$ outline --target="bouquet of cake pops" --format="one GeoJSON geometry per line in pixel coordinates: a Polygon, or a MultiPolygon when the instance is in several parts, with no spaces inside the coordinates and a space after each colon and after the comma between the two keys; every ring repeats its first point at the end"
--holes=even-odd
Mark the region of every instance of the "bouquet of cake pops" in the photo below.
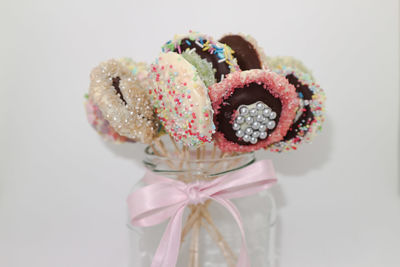
{"type": "MultiPolygon", "coordinates": [[[[171,169],[179,171],[192,156],[197,160],[210,159],[216,161],[207,169],[223,169],[218,160],[263,149],[272,152],[296,150],[301,143],[309,143],[320,130],[324,119],[324,93],[308,69],[298,60],[292,57],[268,57],[251,36],[242,34],[226,34],[217,41],[210,36],[194,32],[184,35],[177,35],[162,46],[162,50],[154,62],[148,64],[127,58],[108,60],[95,67],[90,76],[91,81],[86,103],[87,116],[91,125],[107,140],[118,143],[137,142],[148,144],[152,154],[165,159],[171,169]],[[205,147],[211,147],[209,152],[205,147]]],[[[213,200],[226,207],[233,214],[241,229],[240,217],[231,205],[230,199],[256,193],[270,186],[275,180],[271,163],[237,171],[230,175],[190,179],[184,175],[178,175],[176,181],[154,174],[145,174],[146,187],[132,193],[128,200],[132,224],[141,227],[154,225],[170,218],[170,222],[154,256],[151,266],[175,266],[178,256],[179,244],[189,232],[201,226],[202,218],[209,222],[210,233],[218,241],[229,266],[249,266],[250,262],[243,245],[239,257],[233,254],[209,216],[206,206],[213,200]],[[183,228],[179,226],[185,206],[190,206],[191,211],[183,228]],[[175,202],[171,203],[161,197],[177,195],[175,202]],[[150,209],[148,203],[154,205],[150,209]]],[[[193,250],[189,266],[199,266],[193,250]]],[[[245,245],[244,234],[242,238],[245,245]]]]}

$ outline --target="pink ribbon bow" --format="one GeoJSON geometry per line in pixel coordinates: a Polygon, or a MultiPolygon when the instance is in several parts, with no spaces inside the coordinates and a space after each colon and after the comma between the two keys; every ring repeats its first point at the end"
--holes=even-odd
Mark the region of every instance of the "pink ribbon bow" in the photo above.
{"type": "Polygon", "coordinates": [[[230,199],[238,198],[254,194],[266,189],[276,182],[275,173],[271,160],[262,160],[240,170],[227,174],[209,182],[199,181],[188,184],[161,176],[156,175],[152,172],[148,171],[142,179],[148,185],[130,194],[127,201],[132,225],[140,227],[146,227],[159,224],[169,218],[170,220],[161,240],[153,259],[151,267],[172,267],[176,265],[180,246],[182,226],[182,219],[184,210],[187,205],[203,203],[206,199],[211,199],[217,202],[223,206],[232,214],[240,229],[242,240],[240,255],[237,264],[238,267],[246,267],[250,266],[250,261],[248,257],[244,231],[241,218],[239,212],[230,199]]]}

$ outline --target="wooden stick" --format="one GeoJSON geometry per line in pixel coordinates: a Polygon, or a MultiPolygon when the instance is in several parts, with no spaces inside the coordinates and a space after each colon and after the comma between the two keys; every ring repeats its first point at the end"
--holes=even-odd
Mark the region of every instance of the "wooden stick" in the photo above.
{"type": "MultiPolygon", "coordinates": [[[[190,206],[191,212],[186,221],[182,231],[181,240],[181,244],[183,243],[186,236],[192,230],[191,242],[189,259],[190,257],[189,267],[199,267],[199,235],[201,226],[207,225],[207,228],[205,228],[211,237],[221,250],[226,260],[229,267],[235,266],[236,257],[226,241],[214,223],[207,208],[212,201],[208,200],[202,205],[190,206]],[[203,217],[207,223],[202,221],[203,217]]],[[[184,146],[181,153],[183,157],[179,165],[181,170],[185,162],[188,164],[190,155],[187,155],[190,151],[184,146]]],[[[204,159],[205,155],[205,147],[202,149],[197,148],[196,153],[196,160],[204,159]]],[[[225,158],[228,154],[221,151],[217,161],[212,164],[212,168],[221,164],[221,159],[225,158]]],[[[215,143],[211,157],[215,159],[216,153],[216,146],[215,143]]],[[[181,180],[185,180],[185,177],[177,177],[181,180]]],[[[188,165],[188,170],[192,167],[188,165]]]]}
{"type": "Polygon", "coordinates": [[[155,143],[160,149],[163,155],[164,156],[169,158],[169,154],[163,142],[160,138],[157,138],[155,141],[155,143]]]}
{"type": "Polygon", "coordinates": [[[221,160],[229,155],[229,154],[225,152],[221,152],[220,156],[217,158],[215,160],[210,166],[209,169],[211,171],[216,167],[221,164],[221,160]]]}
{"type": "Polygon", "coordinates": [[[191,210],[191,214],[188,217],[183,228],[181,236],[181,244],[183,243],[186,236],[189,233],[193,226],[195,222],[200,216],[201,215],[200,210],[198,207],[190,206],[191,210]]]}
{"type": "Polygon", "coordinates": [[[201,159],[204,160],[205,159],[206,149],[206,145],[203,145],[201,148],[201,159]]]}
{"type": "MultiPolygon", "coordinates": [[[[210,235],[219,247],[221,250],[229,266],[234,266],[237,258],[226,241],[223,236],[219,231],[212,219],[207,209],[208,205],[212,202],[209,199],[208,202],[202,205],[190,206],[192,212],[188,217],[182,232],[181,239],[181,244],[183,243],[186,236],[190,231],[195,228],[197,222],[203,218],[207,221],[207,227],[206,229],[210,235]]],[[[194,234],[192,231],[192,235],[194,234]]]]}
{"type": "MultiPolygon", "coordinates": [[[[187,218],[184,226],[182,232],[181,238],[181,242],[183,242],[185,237],[193,226],[196,218],[194,217],[202,215],[200,214],[200,210],[201,211],[199,206],[190,206],[191,212],[187,218]]],[[[211,200],[207,200],[203,205],[206,209],[211,203],[211,200]]]]}
{"type": "Polygon", "coordinates": [[[196,158],[198,161],[201,157],[201,150],[202,149],[198,148],[196,150],[196,158]]]}
{"type": "Polygon", "coordinates": [[[210,226],[214,233],[218,239],[218,244],[220,244],[221,248],[225,254],[229,255],[228,259],[233,259],[234,263],[237,260],[235,255],[231,249],[229,245],[226,241],[222,235],[218,230],[218,229],[215,225],[207,209],[203,207],[200,207],[201,211],[201,215],[207,222],[210,226]]]}
{"type": "Polygon", "coordinates": [[[161,155],[158,156],[161,156],[166,157],[166,162],[169,167],[174,170],[176,169],[176,165],[175,167],[174,164],[170,159],[169,154],[167,149],[166,149],[164,144],[160,138],[158,138],[154,140],[154,143],[161,152],[161,155]]]}
{"type": "Polygon", "coordinates": [[[160,152],[156,149],[153,143],[151,143],[150,146],[153,152],[156,156],[161,156],[160,152]]]}
{"type": "Polygon", "coordinates": [[[205,221],[201,221],[201,224],[206,230],[209,234],[213,240],[219,247],[222,252],[227,263],[229,267],[235,267],[235,259],[229,252],[225,247],[216,233],[211,228],[209,224],[204,222],[205,221]]]}
{"type": "Polygon", "coordinates": [[[213,149],[211,155],[211,159],[214,159],[216,154],[217,145],[214,141],[213,149]]]}
{"type": "Polygon", "coordinates": [[[170,135],[168,135],[170,139],[172,144],[173,144],[174,147],[176,152],[178,153],[176,154],[180,155],[182,152],[179,148],[174,138],[170,135]]]}
{"type": "Polygon", "coordinates": [[[192,232],[192,236],[190,250],[190,254],[189,259],[190,257],[190,262],[189,266],[192,267],[199,267],[199,237],[201,225],[201,217],[197,217],[197,218],[193,227],[192,232]]]}

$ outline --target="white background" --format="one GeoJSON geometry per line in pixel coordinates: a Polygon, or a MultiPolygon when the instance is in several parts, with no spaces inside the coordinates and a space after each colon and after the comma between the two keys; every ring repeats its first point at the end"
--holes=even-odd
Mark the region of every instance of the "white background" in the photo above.
{"type": "Polygon", "coordinates": [[[265,152],[258,154],[259,158],[273,158],[281,183],[274,191],[279,202],[280,222],[278,246],[281,267],[319,267],[330,266],[391,267],[400,266],[400,182],[398,173],[399,153],[399,31],[398,2],[389,0],[283,1],[203,1],[189,2],[165,1],[158,3],[127,1],[2,1],[0,8],[0,236],[0,266],[9,267],[95,267],[126,266],[128,251],[127,230],[125,226],[125,199],[131,187],[145,171],[141,164],[143,145],[118,146],[104,143],[87,123],[83,106],[83,97],[88,87],[90,70],[99,62],[114,57],[126,56],[149,62],[155,58],[161,45],[176,33],[184,33],[192,29],[219,36],[225,32],[245,32],[254,36],[270,56],[291,55],[303,60],[325,90],[328,98],[326,125],[313,144],[304,146],[296,152],[275,155],[265,152]]]}

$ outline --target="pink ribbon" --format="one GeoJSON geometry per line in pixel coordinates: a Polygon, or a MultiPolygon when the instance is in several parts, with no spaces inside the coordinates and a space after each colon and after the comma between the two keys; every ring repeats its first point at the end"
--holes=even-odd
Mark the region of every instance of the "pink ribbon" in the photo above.
{"type": "Polygon", "coordinates": [[[169,222],[154,256],[151,267],[171,267],[175,266],[178,258],[181,238],[182,226],[182,219],[184,210],[187,205],[203,203],[206,199],[211,199],[217,202],[223,206],[231,213],[239,227],[241,234],[242,241],[240,253],[236,267],[250,267],[250,261],[248,256],[243,225],[239,212],[235,206],[230,200],[235,198],[239,198],[257,193],[268,188],[276,182],[275,173],[271,160],[262,160],[242,169],[228,174],[211,181],[198,181],[188,184],[165,177],[156,175],[152,172],[148,171],[142,179],[148,185],[130,194],[127,201],[132,225],[140,227],[146,227],[159,224],[170,218],[169,222]]]}

